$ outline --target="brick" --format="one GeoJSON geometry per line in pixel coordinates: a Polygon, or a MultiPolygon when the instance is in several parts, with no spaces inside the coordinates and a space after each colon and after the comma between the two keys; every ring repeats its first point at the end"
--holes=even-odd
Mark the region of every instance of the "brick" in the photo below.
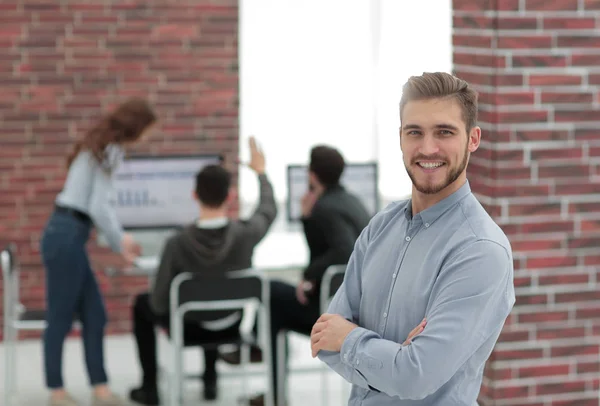
{"type": "Polygon", "coordinates": [[[499,341],[502,342],[510,342],[529,341],[530,337],[530,335],[529,331],[525,330],[526,331],[511,331],[509,332],[503,331],[500,336],[499,341]]]}
{"type": "Polygon", "coordinates": [[[594,99],[594,94],[590,92],[554,92],[542,92],[542,103],[548,103],[567,104],[572,103],[587,104],[591,104],[594,99]]]}
{"type": "Polygon", "coordinates": [[[495,187],[496,197],[500,198],[501,197],[506,198],[517,197],[548,196],[550,189],[548,185],[526,185],[524,186],[499,186],[495,187]]]}
{"type": "MultiPolygon", "coordinates": [[[[531,277],[515,277],[514,280],[514,286],[517,287],[526,287],[531,286],[531,277]]],[[[517,265],[514,267],[516,271],[520,267],[517,265]]]]}
{"type": "Polygon", "coordinates": [[[556,122],[597,122],[599,119],[600,108],[582,108],[574,111],[572,110],[567,110],[555,109],[554,117],[556,122]]]}
{"type": "Polygon", "coordinates": [[[600,48],[600,36],[588,36],[590,35],[575,36],[561,35],[559,34],[557,38],[557,46],[561,48],[600,48]]]}
{"type": "Polygon", "coordinates": [[[584,0],[584,10],[600,10],[600,1],[598,0],[584,0]]]}
{"type": "Polygon", "coordinates": [[[600,237],[580,237],[576,238],[568,238],[568,246],[570,249],[574,249],[591,248],[597,245],[600,241],[600,237]]]}
{"type": "Polygon", "coordinates": [[[552,48],[553,42],[552,36],[548,35],[541,35],[537,36],[531,35],[522,35],[520,36],[502,36],[498,38],[497,45],[498,49],[535,49],[552,48]]]}
{"type": "Polygon", "coordinates": [[[575,138],[576,140],[585,141],[596,140],[600,138],[600,131],[596,129],[580,129],[575,131],[575,138]]]}
{"type": "Polygon", "coordinates": [[[572,220],[566,221],[548,221],[548,219],[544,219],[545,221],[540,222],[536,222],[524,223],[520,225],[520,231],[524,234],[551,233],[561,233],[572,232],[574,229],[574,224],[572,220]]]}
{"type": "Polygon", "coordinates": [[[595,344],[580,344],[582,345],[558,346],[551,348],[551,357],[569,357],[581,355],[599,355],[599,346],[595,344]]]}
{"type": "Polygon", "coordinates": [[[531,110],[531,111],[505,112],[497,113],[497,120],[495,121],[490,120],[489,122],[495,122],[505,124],[511,124],[543,122],[548,122],[548,111],[531,110]]]}
{"type": "Polygon", "coordinates": [[[564,382],[553,384],[538,384],[536,387],[536,395],[546,395],[562,393],[577,392],[584,392],[586,387],[586,383],[583,379],[579,381],[571,382],[564,382]]]}
{"type": "Polygon", "coordinates": [[[480,54],[475,52],[473,53],[455,53],[453,59],[453,63],[456,65],[480,66],[485,67],[506,67],[506,58],[502,56],[480,54]]]}
{"type": "Polygon", "coordinates": [[[578,362],[576,368],[577,373],[581,374],[584,373],[600,373],[600,362],[595,361],[597,362],[578,362]]]}
{"type": "Polygon", "coordinates": [[[560,215],[561,211],[561,203],[547,203],[543,204],[509,204],[509,217],[522,216],[543,216],[560,215]]]}
{"type": "Polygon", "coordinates": [[[452,44],[455,46],[467,47],[482,48],[490,48],[492,45],[492,37],[484,34],[480,36],[454,34],[452,37],[452,44]]]}
{"type": "Polygon", "coordinates": [[[585,53],[581,54],[573,53],[571,57],[571,66],[596,66],[600,65],[600,54],[593,54],[585,53]]]}
{"type": "Polygon", "coordinates": [[[598,401],[596,396],[592,395],[586,395],[582,393],[580,397],[575,399],[559,401],[557,400],[552,401],[552,406],[596,406],[598,401]]]}
{"type": "Polygon", "coordinates": [[[542,162],[550,160],[563,159],[577,159],[583,157],[583,153],[581,148],[575,148],[563,148],[541,149],[536,149],[531,151],[531,159],[542,162]]]}
{"type": "Polygon", "coordinates": [[[520,92],[516,92],[498,93],[494,95],[496,105],[502,106],[503,105],[533,105],[535,101],[535,93],[530,91],[522,91],[520,92]]]}
{"type": "Polygon", "coordinates": [[[583,232],[600,232],[600,220],[581,220],[580,225],[580,230],[583,232]]]}
{"type": "Polygon", "coordinates": [[[548,322],[561,322],[565,321],[569,319],[569,313],[566,311],[547,311],[545,312],[521,313],[517,315],[518,322],[523,324],[530,323],[534,324],[548,322]]]}
{"type": "MultiPolygon", "coordinates": [[[[479,14],[475,14],[471,13],[466,15],[457,16],[453,16],[453,27],[456,29],[487,29],[493,25],[494,19],[490,17],[479,14]]],[[[479,3],[471,2],[471,4],[481,4],[479,3]]]]}
{"type": "Polygon", "coordinates": [[[454,73],[457,76],[464,80],[465,80],[474,85],[495,86],[522,86],[524,82],[523,75],[521,74],[499,74],[495,75],[462,71],[458,67],[454,73]]]}
{"type": "Polygon", "coordinates": [[[558,18],[552,18],[546,17],[543,21],[543,28],[548,30],[559,29],[571,30],[582,29],[594,29],[596,24],[595,19],[588,17],[580,17],[558,18]]]}
{"type": "Polygon", "coordinates": [[[532,86],[565,86],[582,85],[582,79],[581,75],[571,74],[531,74],[529,77],[529,85],[532,86]]]}
{"type": "Polygon", "coordinates": [[[554,340],[570,338],[576,338],[585,336],[585,327],[565,327],[563,328],[540,328],[536,333],[536,338],[539,340],[554,340]]]}
{"type": "Polygon", "coordinates": [[[575,314],[575,318],[579,320],[586,320],[599,319],[600,317],[600,307],[596,306],[597,307],[587,308],[577,308],[575,314]]]}
{"type": "Polygon", "coordinates": [[[584,265],[587,266],[600,265],[600,256],[590,255],[584,257],[584,265]]]}
{"type": "Polygon", "coordinates": [[[556,0],[549,2],[542,0],[526,0],[525,5],[525,10],[530,11],[573,11],[578,9],[578,5],[577,1],[569,0],[556,0]]]}
{"type": "Polygon", "coordinates": [[[570,139],[569,133],[567,131],[551,130],[515,130],[515,136],[518,141],[562,141],[570,139]]]}
{"type": "Polygon", "coordinates": [[[535,348],[533,349],[511,350],[499,350],[494,353],[496,360],[500,361],[511,360],[537,359],[544,357],[543,356],[543,350],[540,348],[535,348]]]}
{"type": "MultiPolygon", "coordinates": [[[[555,294],[555,302],[558,303],[580,302],[595,301],[600,301],[600,291],[595,291],[591,292],[587,291],[589,292],[559,293],[555,294]]],[[[600,317],[600,314],[597,315],[600,317]]]]}
{"type": "Polygon", "coordinates": [[[540,305],[548,303],[548,298],[546,294],[537,294],[535,295],[521,295],[517,296],[515,306],[520,306],[518,307],[529,305],[540,305]]]}
{"type": "Polygon", "coordinates": [[[577,263],[576,257],[564,256],[546,256],[548,257],[536,258],[531,258],[527,259],[527,268],[555,268],[575,266],[577,263]]]}
{"type": "Polygon", "coordinates": [[[570,365],[567,363],[560,363],[562,364],[548,365],[541,365],[533,367],[523,367],[518,369],[518,378],[534,378],[548,376],[553,376],[568,375],[570,370],[570,365]]]}
{"type": "Polygon", "coordinates": [[[591,166],[583,164],[584,165],[572,165],[550,166],[542,166],[538,167],[538,178],[558,178],[562,177],[569,178],[584,178],[590,176],[591,172],[591,166]]]}
{"type": "Polygon", "coordinates": [[[528,68],[551,67],[566,67],[568,64],[568,59],[566,55],[513,55],[512,60],[512,66],[516,68],[528,68]]]}
{"type": "Polygon", "coordinates": [[[556,185],[555,188],[555,195],[581,195],[600,194],[600,185],[596,184],[582,183],[584,182],[576,183],[570,183],[572,184],[556,185]]]}
{"type": "Polygon", "coordinates": [[[583,274],[567,273],[569,274],[546,275],[540,276],[538,282],[540,286],[557,285],[582,284],[586,284],[589,283],[590,278],[589,274],[583,274]]]}
{"type": "MultiPolygon", "coordinates": [[[[494,21],[500,33],[502,33],[502,31],[517,30],[521,31],[526,30],[536,30],[538,27],[538,19],[533,17],[513,17],[503,16],[502,18],[498,18],[494,21]]],[[[487,28],[490,28],[489,24],[487,28]]]]}

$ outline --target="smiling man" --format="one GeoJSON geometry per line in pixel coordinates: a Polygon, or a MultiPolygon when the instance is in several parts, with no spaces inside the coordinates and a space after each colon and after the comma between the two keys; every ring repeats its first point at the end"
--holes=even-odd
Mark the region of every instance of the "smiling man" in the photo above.
{"type": "Polygon", "coordinates": [[[471,192],[466,173],[470,155],[478,149],[482,131],[477,125],[477,94],[466,82],[446,73],[426,73],[421,76],[411,77],[404,87],[400,107],[400,144],[406,169],[413,183],[411,200],[393,203],[375,216],[357,240],[346,271],[344,282],[333,299],[328,311],[315,323],[311,335],[312,352],[353,385],[348,405],[357,406],[476,405],[484,367],[515,301],[512,254],[509,241],[471,192]],[[426,318],[428,324],[409,344],[404,342],[412,329],[426,318]]]}

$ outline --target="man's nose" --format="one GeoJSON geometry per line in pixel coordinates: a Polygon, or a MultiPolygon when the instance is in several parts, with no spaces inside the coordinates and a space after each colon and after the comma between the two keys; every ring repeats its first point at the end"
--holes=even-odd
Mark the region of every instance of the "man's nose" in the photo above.
{"type": "Polygon", "coordinates": [[[439,147],[437,141],[433,136],[429,135],[425,135],[422,139],[422,143],[420,149],[420,153],[426,156],[437,154],[439,151],[439,147]]]}

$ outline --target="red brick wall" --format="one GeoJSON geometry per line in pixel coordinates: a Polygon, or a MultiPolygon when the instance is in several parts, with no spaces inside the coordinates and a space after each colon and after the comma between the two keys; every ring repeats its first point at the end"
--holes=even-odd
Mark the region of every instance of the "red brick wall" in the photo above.
{"type": "Polygon", "coordinates": [[[515,259],[515,283],[517,287],[517,303],[487,367],[481,397],[481,405],[598,405],[598,393],[600,326],[600,182],[600,117],[599,94],[600,0],[453,0],[453,23],[454,69],[456,74],[474,84],[480,92],[480,116],[483,132],[481,148],[474,156],[468,171],[472,186],[511,240],[515,259]]]}
{"type": "MultiPolygon", "coordinates": [[[[65,177],[64,157],[72,142],[104,109],[131,95],[147,96],[156,106],[161,121],[155,133],[139,151],[160,154],[222,152],[231,163],[238,153],[238,0],[154,1],[124,0],[88,1],[66,0],[3,0],[0,6],[0,174],[0,243],[17,242],[22,269],[22,299],[27,306],[44,306],[44,274],[40,264],[38,245],[41,230],[65,177]]],[[[145,279],[125,277],[107,278],[102,271],[106,263],[115,263],[115,258],[92,244],[93,260],[109,312],[111,332],[129,330],[131,296],[147,287],[145,279]]]]}

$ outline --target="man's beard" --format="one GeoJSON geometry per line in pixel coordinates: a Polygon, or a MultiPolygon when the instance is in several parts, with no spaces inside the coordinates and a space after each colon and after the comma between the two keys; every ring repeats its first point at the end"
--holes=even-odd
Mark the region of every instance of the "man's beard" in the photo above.
{"type": "Polygon", "coordinates": [[[413,184],[417,191],[424,194],[435,194],[441,191],[457,180],[466,167],[468,162],[468,145],[464,153],[462,161],[458,166],[450,170],[447,176],[445,181],[439,184],[433,184],[421,185],[417,182],[416,177],[410,168],[410,167],[405,165],[408,174],[413,184]]]}

